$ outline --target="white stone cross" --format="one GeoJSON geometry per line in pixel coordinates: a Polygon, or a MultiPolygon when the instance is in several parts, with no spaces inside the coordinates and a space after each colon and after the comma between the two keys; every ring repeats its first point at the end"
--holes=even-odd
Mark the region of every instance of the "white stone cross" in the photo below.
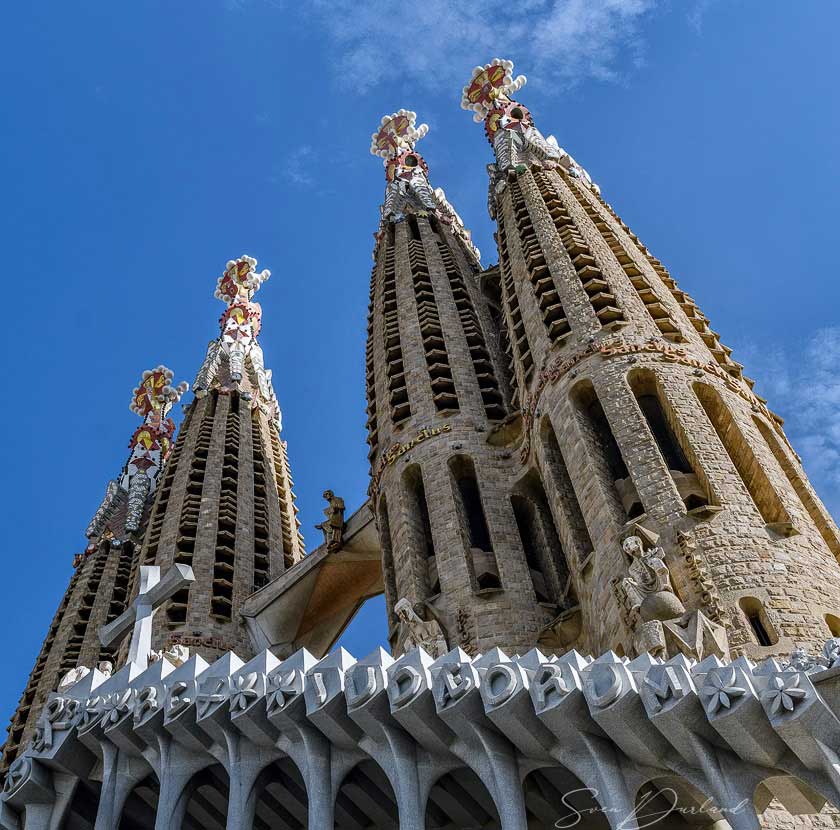
{"type": "Polygon", "coordinates": [[[104,647],[109,647],[122,640],[127,634],[129,630],[133,628],[128,654],[128,662],[133,662],[142,668],[147,668],[152,642],[152,625],[154,616],[158,608],[178,591],[195,581],[192,567],[181,564],[174,564],[161,579],[159,566],[140,566],[140,586],[137,598],[117,619],[99,630],[99,639],[104,647]]]}

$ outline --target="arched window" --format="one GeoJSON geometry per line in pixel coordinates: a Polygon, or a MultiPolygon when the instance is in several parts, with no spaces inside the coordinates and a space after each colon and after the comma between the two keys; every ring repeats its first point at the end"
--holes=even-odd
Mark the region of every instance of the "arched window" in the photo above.
{"type": "Polygon", "coordinates": [[[742,597],[739,601],[739,606],[749,624],[756,641],[761,646],[765,647],[775,645],[778,641],[778,636],[768,618],[763,605],[760,600],[754,597],[742,597]]]}
{"type": "Polygon", "coordinates": [[[183,820],[173,826],[199,827],[203,830],[225,830],[227,823],[227,814],[229,799],[229,780],[227,772],[220,764],[215,764],[197,773],[190,782],[184,794],[186,800],[178,805],[183,820]]]}
{"type": "Polygon", "coordinates": [[[827,625],[831,633],[832,637],[840,637],[840,617],[833,614],[826,614],[824,618],[827,625]]]}
{"type": "Polygon", "coordinates": [[[518,531],[536,595],[537,601],[557,604],[569,608],[577,604],[571,580],[571,576],[565,553],[552,515],[541,479],[536,471],[531,471],[523,478],[511,500],[518,531]]]}
{"type": "Polygon", "coordinates": [[[773,428],[760,418],[754,416],[753,420],[775,458],[818,530],[823,539],[836,558],[840,559],[840,542],[833,521],[823,506],[818,500],[809,485],[807,481],[782,445],[773,428]]]}
{"type": "Polygon", "coordinates": [[[379,500],[378,517],[378,528],[380,543],[382,551],[382,562],[384,581],[386,606],[389,610],[389,630],[396,625],[397,621],[392,609],[399,598],[397,591],[389,513],[386,499],[383,495],[379,500]]]}
{"type": "Polygon", "coordinates": [[[427,597],[440,593],[440,584],[438,576],[436,554],[426,493],[421,468],[417,465],[410,465],[403,474],[403,484],[407,509],[405,517],[409,528],[412,554],[421,560],[421,570],[425,572],[427,597]]]}
{"type": "Polygon", "coordinates": [[[501,587],[498,569],[474,465],[471,459],[465,456],[455,456],[449,460],[449,466],[456,492],[456,504],[469,551],[476,590],[495,590],[501,587]]]}
{"type": "Polygon", "coordinates": [[[572,401],[575,407],[580,425],[585,435],[590,455],[595,461],[595,471],[610,484],[616,493],[628,518],[636,518],[644,513],[644,509],[609,423],[600,401],[591,382],[585,379],[572,390],[572,401]]]}
{"type": "Polygon", "coordinates": [[[740,429],[717,389],[706,383],[697,383],[693,387],[696,395],[758,511],[766,524],[775,526],[778,531],[788,534],[790,528],[790,518],[783,506],[780,499],[755,455],[752,448],[740,429]]]}
{"type": "Polygon", "coordinates": [[[645,368],[631,371],[628,376],[628,382],[653,438],[659,450],[663,460],[687,510],[693,510],[712,503],[707,482],[703,480],[702,473],[698,473],[699,465],[693,464],[689,459],[689,448],[681,442],[674,427],[677,423],[659,383],[653,371],[645,368]]]}
{"type": "Polygon", "coordinates": [[[581,508],[553,427],[546,415],[542,421],[540,433],[546,468],[546,482],[550,478],[556,488],[561,510],[573,545],[575,560],[578,567],[583,567],[594,551],[594,546],[583,516],[581,508]]]}

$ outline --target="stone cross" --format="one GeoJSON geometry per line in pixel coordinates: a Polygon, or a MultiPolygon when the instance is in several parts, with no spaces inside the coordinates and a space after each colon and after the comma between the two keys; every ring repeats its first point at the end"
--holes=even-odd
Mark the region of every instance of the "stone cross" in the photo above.
{"type": "Polygon", "coordinates": [[[109,647],[123,639],[131,628],[133,629],[128,654],[128,662],[133,662],[142,668],[146,668],[152,644],[152,622],[157,609],[177,592],[195,581],[192,567],[181,564],[174,564],[161,579],[159,566],[140,566],[140,588],[137,598],[117,619],[99,630],[99,639],[104,647],[109,647]]]}

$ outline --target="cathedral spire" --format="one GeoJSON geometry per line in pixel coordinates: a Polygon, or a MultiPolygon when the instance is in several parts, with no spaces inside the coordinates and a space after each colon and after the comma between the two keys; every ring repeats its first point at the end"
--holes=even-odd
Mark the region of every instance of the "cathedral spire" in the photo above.
{"type": "MultiPolygon", "coordinates": [[[[522,88],[528,82],[524,75],[513,77],[513,61],[495,58],[490,63],[474,68],[469,82],[462,90],[461,107],[474,112],[475,122],[484,121],[486,136],[495,153],[496,163],[489,172],[495,181],[503,180],[508,170],[520,172],[535,163],[548,168],[559,165],[599,193],[586,171],[559,145],[552,134],[545,138],[536,127],[530,110],[511,96],[522,88]]],[[[504,189],[502,184],[497,191],[504,189]]]]}
{"type": "Polygon", "coordinates": [[[142,417],[144,421],[134,432],[128,445],[131,453],[118,478],[109,481],[104,499],[87,528],[86,536],[95,543],[107,532],[115,541],[136,532],[140,529],[148,499],[154,491],[161,471],[170,453],[175,426],[168,414],[172,407],[189,388],[186,381],[172,387],[173,372],[162,364],[153,369],[144,371],[139,384],[132,392],[131,411],[142,417]]]}
{"type": "Polygon", "coordinates": [[[432,188],[428,176],[429,169],[425,160],[415,149],[416,143],[428,133],[428,124],[416,125],[417,114],[412,111],[401,109],[396,112],[383,116],[377,131],[373,133],[370,150],[372,154],[383,158],[386,180],[385,198],[381,210],[382,222],[401,222],[409,215],[427,216],[433,215],[450,227],[455,235],[461,238],[478,260],[480,253],[471,242],[471,235],[458,214],[448,200],[442,187],[432,188]]]}

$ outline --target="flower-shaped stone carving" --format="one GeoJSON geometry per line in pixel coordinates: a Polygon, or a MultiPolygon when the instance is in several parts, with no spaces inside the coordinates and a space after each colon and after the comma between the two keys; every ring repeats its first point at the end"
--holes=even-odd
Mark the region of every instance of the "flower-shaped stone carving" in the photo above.
{"type": "Polygon", "coordinates": [[[5,781],[3,787],[3,793],[6,797],[10,796],[20,788],[28,778],[31,772],[32,766],[31,758],[21,754],[12,764],[7,772],[5,781]]]}
{"type": "Polygon", "coordinates": [[[284,709],[291,700],[302,693],[303,685],[302,673],[295,668],[288,672],[274,674],[268,678],[267,712],[269,716],[284,709]]]}
{"type": "Polygon", "coordinates": [[[107,697],[104,707],[104,712],[102,720],[103,724],[106,728],[118,724],[128,716],[133,710],[135,691],[132,689],[126,689],[119,692],[115,692],[107,697]]]}
{"type": "Polygon", "coordinates": [[[701,695],[706,699],[705,706],[706,712],[710,715],[714,715],[722,708],[730,708],[733,700],[743,696],[746,692],[746,688],[736,685],[737,678],[735,668],[727,667],[717,672],[708,674],[705,684],[701,690],[701,695]]]}
{"type": "Polygon", "coordinates": [[[792,712],[795,706],[807,696],[807,691],[800,687],[800,673],[795,673],[787,676],[775,675],[771,678],[767,689],[763,691],[761,698],[769,715],[775,715],[785,711],[792,712]]]}
{"type": "Polygon", "coordinates": [[[235,689],[232,691],[230,706],[233,713],[245,711],[259,696],[258,682],[260,678],[258,672],[251,672],[243,675],[239,675],[236,679],[235,689]]]}

